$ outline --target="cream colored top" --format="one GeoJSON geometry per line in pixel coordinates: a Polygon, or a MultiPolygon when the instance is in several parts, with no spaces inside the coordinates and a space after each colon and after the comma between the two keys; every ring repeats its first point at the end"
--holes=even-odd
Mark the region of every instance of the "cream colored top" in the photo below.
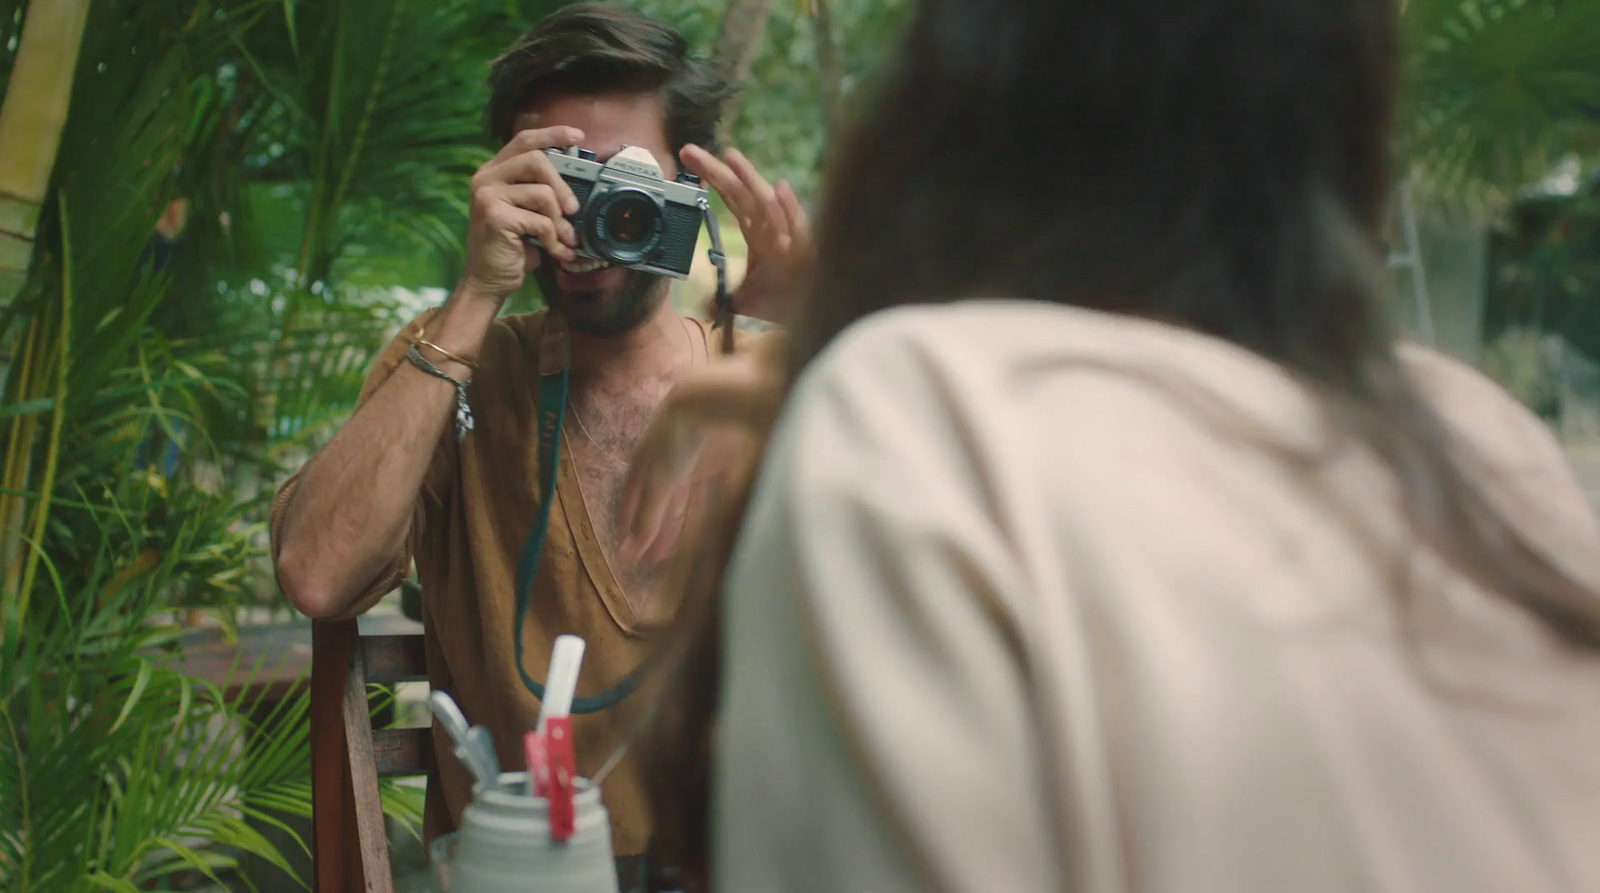
{"type": "MultiPolygon", "coordinates": [[[[1329,434],[1309,393],[1265,360],[1220,341],[1163,325],[1020,301],[900,310],[879,315],[849,330],[806,374],[776,432],[727,584],[726,697],[717,757],[715,882],[720,891],[1061,891],[1105,893],[1535,893],[1600,890],[1600,659],[1560,647],[1525,614],[1447,569],[1401,520],[1393,479],[1368,451],[1329,434]],[[1407,639],[1397,627],[1399,573],[1413,581],[1420,638],[1407,639]]],[[[1573,573],[1600,584],[1600,530],[1556,443],[1537,420],[1472,369],[1409,346],[1404,363],[1465,442],[1486,457],[1485,477],[1502,508],[1573,573]]]]}

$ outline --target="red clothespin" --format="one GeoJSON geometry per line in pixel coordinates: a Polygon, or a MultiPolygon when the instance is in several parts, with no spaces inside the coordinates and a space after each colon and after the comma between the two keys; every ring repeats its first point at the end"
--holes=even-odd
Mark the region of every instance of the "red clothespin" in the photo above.
{"type": "Polygon", "coordinates": [[[545,736],[546,761],[549,771],[548,801],[551,838],[559,842],[569,840],[575,832],[575,806],[574,802],[576,773],[570,716],[549,718],[546,724],[545,736]]]}
{"type": "Polygon", "coordinates": [[[549,796],[551,772],[551,764],[547,738],[545,733],[531,731],[524,734],[524,746],[526,760],[529,792],[532,796],[545,798],[549,796]]]}
{"type": "Polygon", "coordinates": [[[575,807],[574,802],[576,778],[575,755],[570,714],[585,647],[584,639],[563,634],[555,640],[539,717],[534,731],[525,736],[529,757],[530,791],[547,801],[551,838],[557,842],[569,840],[575,832],[575,807]]]}

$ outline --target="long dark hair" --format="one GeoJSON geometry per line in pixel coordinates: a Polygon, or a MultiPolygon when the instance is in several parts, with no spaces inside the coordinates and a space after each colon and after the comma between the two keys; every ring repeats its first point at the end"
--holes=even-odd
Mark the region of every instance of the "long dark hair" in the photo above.
{"type": "MultiPolygon", "coordinates": [[[[1326,396],[1334,420],[1393,467],[1418,534],[1487,588],[1519,603],[1572,644],[1600,649],[1600,597],[1544,558],[1499,514],[1473,480],[1473,462],[1403,374],[1382,308],[1379,232],[1388,193],[1390,120],[1395,92],[1397,14],[1390,0],[923,0],[875,97],[838,151],[828,176],[814,281],[793,333],[793,375],[857,319],[890,306],[994,297],[1033,299],[1156,318],[1225,339],[1274,361],[1326,396]]],[[[716,595],[738,516],[737,506],[684,604],[685,669],[670,680],[649,760],[663,846],[696,878],[706,878],[710,736],[719,679],[716,595]]]]}

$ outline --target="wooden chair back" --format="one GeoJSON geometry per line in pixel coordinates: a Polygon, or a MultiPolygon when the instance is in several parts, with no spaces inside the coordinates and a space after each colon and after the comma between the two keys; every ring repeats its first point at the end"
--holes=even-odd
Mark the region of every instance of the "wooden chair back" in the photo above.
{"type": "Polygon", "coordinates": [[[387,834],[379,793],[379,778],[425,775],[432,771],[430,728],[374,729],[367,685],[427,680],[423,636],[416,623],[397,618],[362,618],[355,620],[313,622],[311,745],[312,750],[314,893],[392,892],[393,884],[387,834]]]}

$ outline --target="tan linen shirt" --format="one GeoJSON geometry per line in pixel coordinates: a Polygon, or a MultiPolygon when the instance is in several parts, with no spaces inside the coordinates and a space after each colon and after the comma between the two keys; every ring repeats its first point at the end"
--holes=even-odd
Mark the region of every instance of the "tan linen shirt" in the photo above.
{"type": "MultiPolygon", "coordinates": [[[[540,340],[546,314],[543,310],[497,319],[485,339],[468,394],[476,425],[459,445],[449,425],[434,454],[418,499],[408,541],[349,614],[362,612],[406,578],[414,558],[421,585],[430,688],[451,694],[470,722],[490,728],[503,769],[514,772],[524,767],[522,736],[536,721],[540,703],[523,686],[513,659],[514,577],[521,548],[539,503],[536,421],[540,340]]],[[[652,650],[651,632],[635,613],[604,557],[578,486],[572,455],[564,440],[550,525],[524,629],[524,658],[528,675],[543,683],[553,642],[559,634],[575,634],[587,640],[578,696],[600,694],[637,667],[652,650]]],[[[635,765],[628,758],[604,781],[603,798],[612,819],[613,847],[618,856],[643,853],[650,837],[650,822],[635,765]]],[[[435,725],[434,751],[441,786],[429,785],[426,837],[454,829],[471,797],[471,776],[451,752],[446,734],[435,725]]],[[[637,704],[628,703],[601,713],[574,717],[574,740],[579,774],[590,777],[635,728],[637,704]]],[[[382,351],[362,389],[363,402],[403,360],[409,342],[399,335],[382,351]]],[[[285,481],[273,503],[271,529],[275,558],[283,517],[297,485],[298,474],[285,481]]],[[[701,323],[709,358],[717,362],[720,336],[701,323]]],[[[769,336],[739,332],[740,351],[769,336]]]]}
{"type": "MultiPolygon", "coordinates": [[[[725,687],[715,767],[715,889],[744,893],[837,890],[907,893],[1568,893],[1600,890],[1600,656],[1564,647],[1526,612],[1459,574],[1406,522],[1393,474],[1368,450],[1329,431],[1319,398],[1274,364],[1225,342],[1168,326],[1053,305],[979,302],[884,312],[846,331],[800,380],[773,434],[724,591],[725,687]],[[1402,581],[1416,611],[1411,629],[1398,620],[1402,581]]],[[[1588,585],[1600,587],[1600,528],[1555,440],[1538,420],[1477,372],[1428,350],[1404,348],[1403,363],[1463,447],[1481,458],[1477,482],[1538,549],[1588,585]]]]}

